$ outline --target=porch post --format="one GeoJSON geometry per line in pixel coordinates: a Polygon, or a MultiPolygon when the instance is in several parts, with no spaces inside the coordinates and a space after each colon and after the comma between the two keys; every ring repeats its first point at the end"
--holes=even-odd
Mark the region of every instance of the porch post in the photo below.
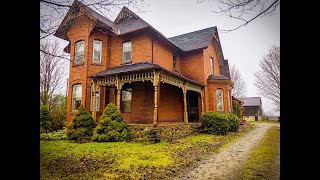
{"type": "Polygon", "coordinates": [[[200,94],[201,96],[201,112],[203,115],[204,111],[204,90],[202,90],[200,94]]]}
{"type": "Polygon", "coordinates": [[[154,79],[153,83],[154,89],[154,113],[153,120],[154,126],[157,126],[158,122],[158,94],[159,82],[159,78],[160,72],[158,71],[154,71],[154,79]]]}
{"type": "Polygon", "coordinates": [[[96,95],[97,87],[96,89],[97,84],[96,86],[96,80],[93,80],[93,90],[92,94],[93,92],[92,103],[92,116],[95,121],[96,121],[96,95]]]}
{"type": "Polygon", "coordinates": [[[187,124],[188,124],[188,117],[187,106],[187,102],[186,98],[187,92],[186,85],[184,85],[182,89],[183,89],[183,95],[184,109],[184,123],[187,124]]]}
{"type": "Polygon", "coordinates": [[[116,105],[117,103],[117,108],[120,112],[120,105],[121,101],[120,103],[121,98],[120,100],[121,96],[121,90],[123,85],[123,81],[122,83],[118,78],[117,82],[118,80],[117,84],[117,88],[116,86],[117,90],[116,103],[117,101],[116,105]]]}
{"type": "Polygon", "coordinates": [[[120,103],[121,98],[120,100],[121,96],[121,91],[123,83],[120,79],[121,78],[117,77],[117,88],[116,86],[117,90],[117,101],[116,99],[117,103],[117,108],[121,113],[120,107],[120,105],[121,101],[120,103]]]}

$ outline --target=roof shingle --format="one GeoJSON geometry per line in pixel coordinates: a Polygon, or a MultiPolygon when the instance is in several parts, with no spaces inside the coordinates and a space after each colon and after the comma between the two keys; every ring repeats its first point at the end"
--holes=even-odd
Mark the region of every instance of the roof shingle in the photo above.
{"type": "Polygon", "coordinates": [[[213,37],[214,33],[217,29],[216,27],[212,27],[208,28],[192,32],[176,36],[168,38],[168,39],[183,50],[185,51],[189,51],[204,48],[206,48],[209,44],[213,37]]]}
{"type": "Polygon", "coordinates": [[[245,98],[237,98],[241,101],[244,102],[243,106],[260,106],[261,104],[261,98],[259,97],[247,97],[245,98]]]}

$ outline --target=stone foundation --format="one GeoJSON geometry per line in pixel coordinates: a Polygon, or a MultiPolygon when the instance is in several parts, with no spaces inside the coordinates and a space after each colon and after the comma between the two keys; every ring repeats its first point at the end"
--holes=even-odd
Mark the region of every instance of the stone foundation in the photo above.
{"type": "Polygon", "coordinates": [[[139,142],[149,142],[154,143],[162,141],[170,141],[184,137],[185,137],[191,134],[199,132],[198,131],[198,127],[200,127],[200,123],[193,123],[195,124],[191,124],[185,125],[186,124],[171,125],[167,125],[154,127],[150,125],[129,125],[128,128],[130,132],[132,141],[139,142]]]}

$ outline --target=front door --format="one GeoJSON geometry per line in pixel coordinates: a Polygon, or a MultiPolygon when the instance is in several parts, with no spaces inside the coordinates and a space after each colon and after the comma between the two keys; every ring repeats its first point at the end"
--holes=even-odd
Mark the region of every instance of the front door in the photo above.
{"type": "Polygon", "coordinates": [[[198,93],[188,91],[187,96],[188,118],[188,122],[198,122],[199,120],[199,116],[198,99],[198,93]]]}

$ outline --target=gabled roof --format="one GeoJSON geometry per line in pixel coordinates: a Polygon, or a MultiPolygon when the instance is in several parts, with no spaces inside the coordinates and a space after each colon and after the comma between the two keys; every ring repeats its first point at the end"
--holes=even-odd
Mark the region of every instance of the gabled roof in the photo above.
{"type": "Polygon", "coordinates": [[[89,7],[76,0],[75,0],[67,14],[54,35],[58,37],[63,39],[68,40],[66,36],[66,32],[70,25],[67,25],[68,20],[68,16],[72,15],[72,10],[80,7],[80,11],[85,13],[89,16],[93,18],[93,20],[97,22],[96,26],[99,26],[100,28],[104,28],[116,35],[123,35],[132,32],[147,28],[151,29],[172,46],[180,51],[185,52],[208,47],[209,44],[213,37],[216,38],[217,27],[212,27],[192,32],[169,38],[165,37],[164,35],[142,19],[126,7],[124,6],[118,15],[114,22],[103,16],[95,11],[89,7]]]}
{"type": "Polygon", "coordinates": [[[208,47],[208,46],[214,35],[215,31],[217,31],[217,28],[215,27],[210,27],[205,29],[204,29],[188,33],[172,37],[168,38],[169,40],[179,47],[184,51],[190,51],[194,50],[208,47]]]}
{"type": "Polygon", "coordinates": [[[113,67],[109,68],[108,69],[89,76],[89,78],[107,77],[109,76],[121,74],[136,72],[148,70],[161,70],[171,74],[174,75],[174,76],[185,80],[201,86],[203,86],[205,85],[199,82],[188,78],[179,73],[168,70],[156,64],[152,64],[152,63],[145,61],[147,62],[142,62],[131,64],[127,64],[113,67]]]}
{"type": "Polygon", "coordinates": [[[244,98],[238,98],[240,101],[244,102],[243,106],[261,106],[262,102],[261,104],[261,98],[259,97],[248,97],[244,98]]]}

